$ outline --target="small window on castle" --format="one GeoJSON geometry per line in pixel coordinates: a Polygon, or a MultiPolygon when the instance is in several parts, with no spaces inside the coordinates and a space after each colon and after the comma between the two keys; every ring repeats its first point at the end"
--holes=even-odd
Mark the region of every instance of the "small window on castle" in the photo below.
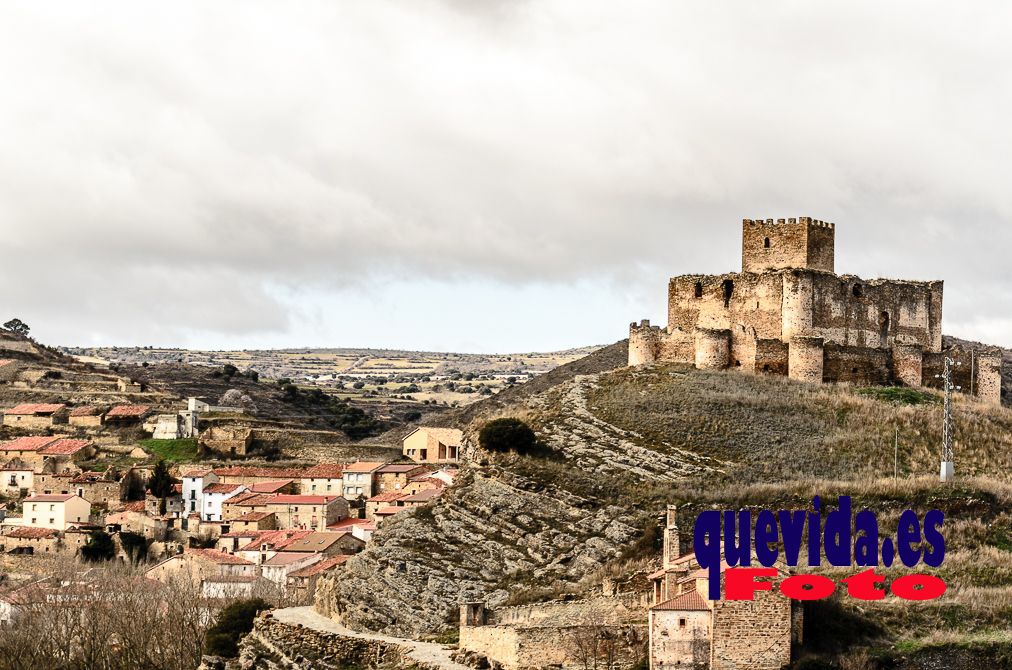
{"type": "Polygon", "coordinates": [[[770,249],[770,240],[767,236],[764,240],[764,248],[770,249]]]}
{"type": "Polygon", "coordinates": [[[854,297],[859,298],[863,297],[863,287],[859,284],[854,284],[852,291],[854,297]]]}
{"type": "Polygon", "coordinates": [[[763,372],[768,372],[770,371],[770,367],[768,364],[764,364],[763,367],[763,372]]]}
{"type": "Polygon", "coordinates": [[[730,300],[732,296],[734,287],[734,282],[728,279],[723,281],[723,285],[724,307],[726,308],[729,306],[730,300]]]}
{"type": "Polygon", "coordinates": [[[694,297],[698,299],[702,297],[703,291],[702,283],[697,281],[694,287],[694,297]]]}

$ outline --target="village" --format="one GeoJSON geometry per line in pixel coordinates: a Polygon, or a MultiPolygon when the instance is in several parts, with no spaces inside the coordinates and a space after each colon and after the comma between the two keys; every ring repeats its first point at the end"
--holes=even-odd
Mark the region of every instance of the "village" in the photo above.
{"type": "MultiPolygon", "coordinates": [[[[130,534],[143,538],[146,574],[155,579],[182,569],[199,576],[203,593],[211,597],[250,597],[264,581],[291,592],[293,602],[311,602],[317,578],[334,570],[366,546],[377,527],[392,516],[437,498],[455,479],[462,437],[460,430],[419,427],[404,438],[401,459],[318,464],[303,468],[238,465],[205,468],[190,464],[116,467],[88,470],[107,426],[143,426],[155,435],[164,434],[165,418],[151,415],[148,406],[118,404],[106,410],[88,406],[29,403],[4,409],[3,426],[29,433],[1,443],[3,493],[6,499],[0,544],[4,553],[28,561],[37,556],[78,555],[100,533],[110,538],[118,561],[137,561],[121,538],[130,534]]],[[[179,436],[196,434],[200,414],[216,408],[193,398],[169,423],[183,427],[179,436]]],[[[241,453],[249,434],[222,438],[212,430],[211,444],[232,454],[241,453]]],[[[5,596],[17,600],[17,589],[5,596]]],[[[15,614],[7,608],[7,622],[15,614]]]]}

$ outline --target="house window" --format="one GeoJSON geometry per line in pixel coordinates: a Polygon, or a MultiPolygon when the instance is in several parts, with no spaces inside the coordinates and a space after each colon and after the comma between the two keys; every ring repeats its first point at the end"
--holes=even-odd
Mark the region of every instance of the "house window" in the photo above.
{"type": "Polygon", "coordinates": [[[191,500],[195,499],[195,490],[193,489],[191,489],[190,494],[191,492],[191,497],[190,495],[191,500]]]}
{"type": "MultiPolygon", "coordinates": [[[[687,622],[685,618],[679,618],[678,622],[679,628],[685,628],[687,622]]],[[[767,237],[767,241],[768,243],[768,239],[767,237]]]]}
{"type": "Polygon", "coordinates": [[[770,240],[767,236],[764,240],[764,248],[769,249],[770,247],[770,240]]]}
{"type": "Polygon", "coordinates": [[[56,524],[55,523],[55,519],[54,518],[50,518],[49,520],[49,524],[52,525],[56,524]]]}
{"type": "Polygon", "coordinates": [[[50,504],[49,509],[50,511],[54,511],[55,507],[55,505],[54,504],[50,504]]]}

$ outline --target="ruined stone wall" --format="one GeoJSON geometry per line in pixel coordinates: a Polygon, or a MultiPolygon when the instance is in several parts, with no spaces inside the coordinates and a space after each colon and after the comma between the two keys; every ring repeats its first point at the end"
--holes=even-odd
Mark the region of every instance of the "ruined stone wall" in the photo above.
{"type": "Polygon", "coordinates": [[[630,668],[644,657],[647,632],[645,624],[606,625],[601,624],[566,626],[519,626],[501,625],[472,627],[462,626],[460,630],[459,646],[461,650],[480,654],[509,670],[528,670],[555,666],[565,668],[585,668],[588,660],[591,664],[600,663],[601,659],[588,659],[582,658],[592,639],[602,634],[615,644],[615,659],[617,668],[630,668]]]}
{"type": "Polygon", "coordinates": [[[685,275],[669,279],[668,304],[668,331],[680,330],[690,334],[697,328],[737,331],[736,338],[745,335],[752,337],[751,329],[755,330],[755,337],[766,339],[780,339],[783,283],[778,274],[750,274],[729,273],[721,275],[685,275]]]}
{"type": "Polygon", "coordinates": [[[628,352],[628,364],[632,366],[652,363],[657,360],[660,352],[661,328],[657,326],[651,326],[649,320],[643,320],[638,324],[634,322],[630,324],[628,352]]]}
{"type": "Polygon", "coordinates": [[[850,275],[839,276],[813,272],[808,280],[812,283],[811,305],[799,305],[811,311],[811,331],[803,334],[817,335],[834,344],[864,347],[889,347],[895,344],[920,344],[926,351],[939,351],[941,347],[941,302],[942,282],[915,282],[892,280],[875,280],[865,281],[850,275]]]}
{"type": "Polygon", "coordinates": [[[757,340],[755,344],[755,352],[753,368],[754,372],[782,375],[787,376],[789,354],[788,345],[780,340],[757,340]]]}
{"type": "Polygon", "coordinates": [[[788,374],[791,379],[816,383],[822,383],[824,376],[824,343],[822,338],[812,337],[795,336],[790,340],[789,347],[788,374]]]}
{"type": "Polygon", "coordinates": [[[695,365],[698,369],[725,369],[730,364],[731,336],[730,332],[726,330],[719,330],[698,328],[695,332],[695,355],[694,359],[695,365]]]}
{"type": "Polygon", "coordinates": [[[736,601],[722,600],[714,602],[711,635],[711,670],[780,670],[791,663],[792,608],[790,600],[775,592],[758,593],[753,601],[736,601]]]}
{"type": "Polygon", "coordinates": [[[709,657],[710,611],[676,611],[656,610],[651,612],[649,625],[651,670],[685,669],[708,662],[709,657]]]}
{"type": "Polygon", "coordinates": [[[892,360],[893,376],[896,381],[910,387],[917,387],[922,385],[923,360],[923,348],[919,345],[894,345],[892,352],[892,360]]]}
{"type": "Polygon", "coordinates": [[[591,622],[603,624],[612,624],[645,621],[649,597],[649,593],[629,593],[616,596],[606,596],[570,601],[555,601],[485,610],[485,623],[493,625],[545,625],[558,626],[581,625],[591,622]]]}
{"type": "Polygon", "coordinates": [[[966,349],[952,348],[940,353],[925,353],[923,357],[922,381],[924,386],[941,390],[943,386],[940,377],[944,370],[944,359],[947,355],[960,365],[953,365],[951,372],[953,384],[960,387],[962,393],[971,394],[987,404],[1001,405],[1001,380],[1002,358],[1001,351],[997,349],[973,352],[966,349]]]}
{"type": "Polygon", "coordinates": [[[831,344],[826,344],[825,349],[823,378],[825,382],[838,383],[850,383],[861,386],[886,385],[894,382],[891,351],[887,349],[872,349],[861,347],[850,347],[831,344]]]}

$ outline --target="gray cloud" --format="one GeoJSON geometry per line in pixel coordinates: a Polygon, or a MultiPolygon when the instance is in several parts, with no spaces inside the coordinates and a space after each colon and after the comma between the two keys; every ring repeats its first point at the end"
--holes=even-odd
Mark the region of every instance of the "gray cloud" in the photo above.
{"type": "MultiPolygon", "coordinates": [[[[617,3],[547,0],[538,2],[323,3],[202,3],[4,4],[0,9],[0,80],[6,83],[0,116],[0,232],[6,257],[0,268],[7,310],[32,315],[44,334],[60,342],[128,339],[287,333],[314,308],[299,301],[302,290],[333,292],[389,277],[432,279],[449,289],[480,278],[510,285],[564,285],[595,278],[635,296],[660,294],[666,274],[736,269],[740,218],[809,215],[838,222],[838,267],[844,271],[947,280],[946,320],[951,331],[1012,343],[1012,288],[1005,258],[1012,208],[1006,177],[1012,48],[1002,30],[1012,10],[998,2],[957,9],[943,3],[710,3],[702,6],[663,2],[617,3]]],[[[600,315],[621,324],[636,314],[600,315]]]]}

